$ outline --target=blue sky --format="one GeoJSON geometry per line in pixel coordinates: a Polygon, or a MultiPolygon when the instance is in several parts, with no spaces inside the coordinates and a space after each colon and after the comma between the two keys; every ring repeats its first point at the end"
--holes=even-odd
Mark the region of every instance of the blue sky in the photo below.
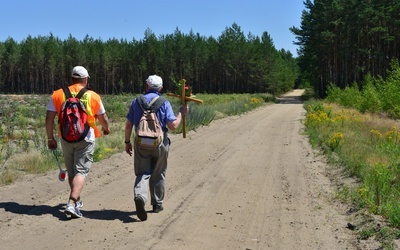
{"type": "Polygon", "coordinates": [[[233,23],[239,25],[244,34],[250,33],[260,37],[264,31],[268,32],[274,42],[275,48],[289,50],[295,57],[297,46],[293,45],[295,37],[288,29],[293,26],[300,27],[301,15],[304,6],[302,0],[248,0],[244,1],[234,0],[189,0],[185,1],[179,0],[144,0],[140,1],[134,0],[71,0],[67,1],[35,0],[4,0],[0,5],[2,12],[0,16],[0,41],[4,41],[10,37],[20,42],[29,35],[33,37],[53,35],[63,40],[70,35],[81,41],[86,35],[93,38],[105,41],[111,38],[124,39],[131,41],[134,37],[137,41],[143,39],[145,30],[149,28],[156,36],[161,35],[172,34],[177,29],[186,34],[192,31],[206,37],[211,36],[218,38],[227,27],[231,27],[233,23]]]}

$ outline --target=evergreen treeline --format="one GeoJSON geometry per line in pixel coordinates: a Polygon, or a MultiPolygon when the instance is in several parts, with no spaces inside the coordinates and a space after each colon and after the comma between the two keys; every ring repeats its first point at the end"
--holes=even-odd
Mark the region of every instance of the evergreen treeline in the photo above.
{"type": "Polygon", "coordinates": [[[164,91],[174,91],[175,84],[181,79],[186,79],[196,93],[269,93],[278,94],[292,88],[299,72],[296,60],[289,51],[275,49],[273,41],[266,31],[261,37],[250,34],[245,36],[238,25],[234,23],[231,27],[227,27],[218,38],[206,37],[194,33],[184,34],[177,29],[172,34],[157,36],[149,29],[145,30],[144,39],[138,41],[134,39],[129,42],[123,39],[110,39],[104,42],[100,39],[96,39],[86,36],[81,42],[70,35],[67,40],[61,40],[51,34],[46,37],[28,37],[19,43],[10,38],[0,44],[0,93],[37,94],[51,93],[55,89],[62,85],[68,84],[70,80],[70,72],[73,66],[82,65],[87,68],[91,77],[92,88],[103,94],[138,93],[144,91],[144,82],[149,74],[158,74],[164,78],[164,91]]]}
{"type": "Polygon", "coordinates": [[[304,0],[305,9],[302,14],[301,28],[292,27],[291,31],[296,35],[296,44],[300,46],[299,53],[299,65],[301,69],[302,81],[307,81],[313,84],[317,95],[321,98],[325,96],[328,85],[332,83],[342,89],[355,82],[360,86],[366,75],[386,77],[387,71],[392,60],[400,58],[400,0],[304,0]]]}

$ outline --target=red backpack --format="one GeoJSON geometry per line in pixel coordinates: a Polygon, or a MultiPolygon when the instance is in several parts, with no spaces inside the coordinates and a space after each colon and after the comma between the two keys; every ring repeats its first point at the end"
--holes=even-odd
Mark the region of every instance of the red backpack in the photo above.
{"type": "Polygon", "coordinates": [[[63,89],[66,99],[62,106],[59,116],[59,125],[62,137],[66,141],[72,143],[83,141],[86,136],[90,128],[87,122],[87,116],[86,109],[84,105],[80,99],[87,90],[88,89],[82,88],[75,98],[72,96],[70,91],[68,87],[63,87],[63,89]]]}

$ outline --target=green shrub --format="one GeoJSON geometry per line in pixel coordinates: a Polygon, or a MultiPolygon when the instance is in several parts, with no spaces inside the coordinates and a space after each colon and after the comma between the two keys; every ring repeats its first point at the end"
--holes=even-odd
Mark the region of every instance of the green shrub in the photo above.
{"type": "Polygon", "coordinates": [[[381,77],[372,78],[371,76],[367,76],[361,84],[362,88],[360,90],[356,83],[351,86],[347,87],[343,90],[333,85],[328,86],[326,101],[333,103],[337,103],[345,107],[350,107],[355,108],[362,112],[383,113],[387,114],[391,117],[396,119],[400,118],[400,67],[397,61],[392,63],[391,68],[388,72],[388,75],[385,80],[381,77]]]}
{"type": "Polygon", "coordinates": [[[362,96],[362,100],[358,109],[362,112],[367,112],[378,113],[382,111],[382,103],[381,98],[374,83],[374,80],[369,76],[368,76],[365,81],[365,85],[363,89],[362,96]]]}

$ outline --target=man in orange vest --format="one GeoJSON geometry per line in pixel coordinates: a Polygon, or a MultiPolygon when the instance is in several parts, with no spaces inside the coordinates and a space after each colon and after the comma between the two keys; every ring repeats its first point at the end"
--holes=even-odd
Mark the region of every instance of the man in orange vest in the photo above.
{"type": "MultiPolygon", "coordinates": [[[[95,138],[101,137],[101,133],[96,125],[96,118],[102,127],[103,134],[107,136],[110,132],[108,119],[100,96],[95,92],[91,90],[87,90],[80,99],[86,108],[87,118],[87,122],[90,127],[82,141],[72,142],[68,142],[62,138],[59,125],[58,128],[58,136],[60,140],[65,163],[68,173],[68,180],[70,188],[69,200],[65,209],[65,214],[69,215],[73,218],[79,218],[83,216],[79,209],[84,205],[80,196],[86,181],[93,159],[95,143],[95,138]]],[[[54,137],[54,120],[57,115],[60,120],[60,114],[63,104],[66,99],[66,96],[62,88],[54,91],[48,105],[46,117],[46,130],[48,141],[48,148],[52,150],[57,149],[57,142],[54,137]]],[[[77,66],[72,69],[71,79],[73,83],[68,87],[72,96],[76,96],[82,88],[86,88],[90,77],[87,70],[81,66],[77,66]]]]}

